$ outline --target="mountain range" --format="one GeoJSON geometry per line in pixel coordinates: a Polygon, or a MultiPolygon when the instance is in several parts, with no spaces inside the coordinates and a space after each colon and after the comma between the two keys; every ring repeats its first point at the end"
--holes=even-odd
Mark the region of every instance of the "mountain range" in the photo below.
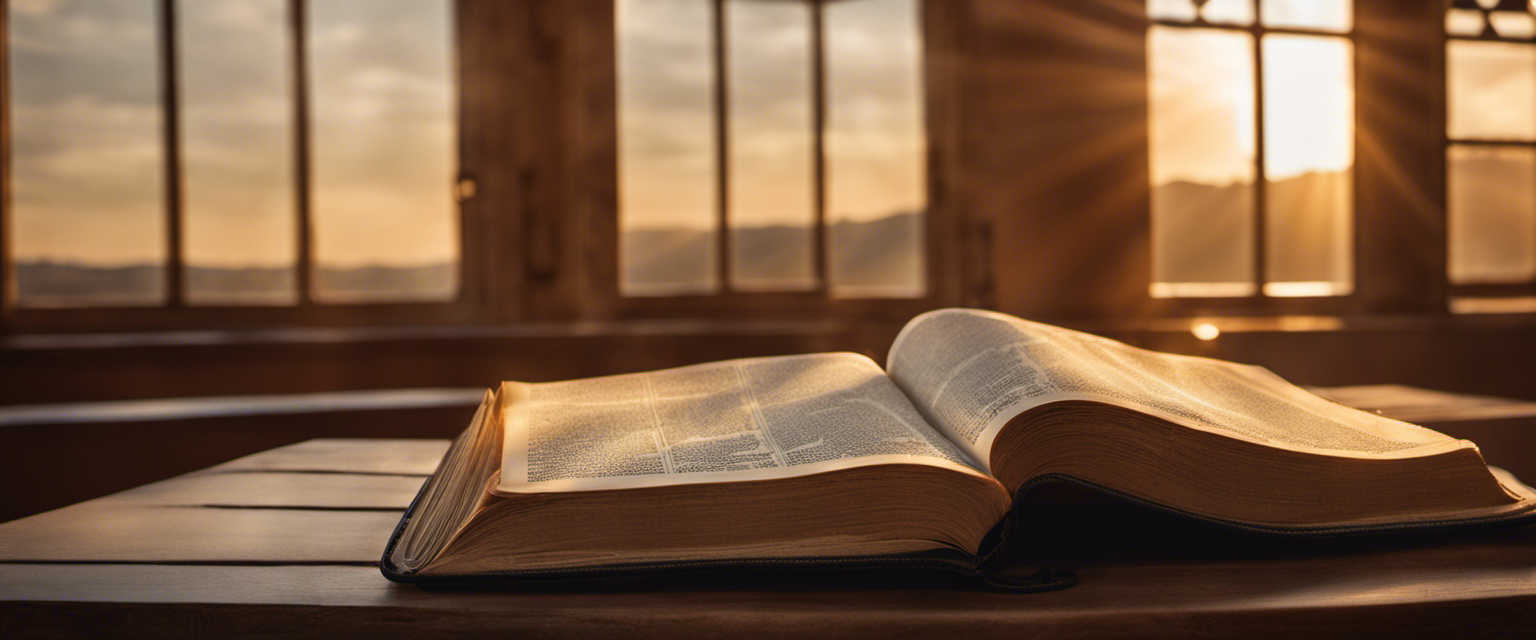
{"type": "MultiPolygon", "coordinates": [[[[1177,181],[1153,187],[1154,278],[1163,282],[1249,282],[1253,281],[1254,191],[1252,184],[1236,183],[1220,186],[1184,181],[1177,181]]],[[[1266,184],[1266,274],[1269,281],[1305,282],[1350,280],[1353,224],[1351,175],[1347,172],[1313,172],[1266,184]]]]}
{"type": "MultiPolygon", "coordinates": [[[[922,292],[921,215],[902,213],[867,222],[839,222],[828,227],[831,280],[840,291],[853,295],[912,296],[922,292]]],[[[100,266],[58,261],[34,261],[17,263],[18,299],[26,306],[108,305],[154,305],[163,301],[163,268],[159,265],[100,266]]],[[[628,231],[621,241],[626,292],[706,291],[711,275],[712,232],[697,229],[669,228],[628,231]]],[[[371,266],[350,268],[321,267],[316,270],[315,287],[321,301],[398,300],[427,300],[451,298],[456,288],[456,266],[445,263],[402,267],[371,266]]],[[[738,285],[761,289],[805,289],[811,282],[811,241],[808,229],[783,226],[739,228],[734,233],[738,285]]],[[[188,265],[184,272],[189,301],[195,304],[290,304],[295,300],[292,267],[215,267],[188,265]]]]}

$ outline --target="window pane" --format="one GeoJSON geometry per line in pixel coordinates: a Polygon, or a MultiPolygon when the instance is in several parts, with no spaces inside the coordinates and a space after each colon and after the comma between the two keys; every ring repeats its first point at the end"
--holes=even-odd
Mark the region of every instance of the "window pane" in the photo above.
{"type": "Polygon", "coordinates": [[[1198,16],[1198,9],[1192,0],[1147,0],[1146,3],[1148,16],[1152,18],[1184,22],[1193,22],[1198,16]]]}
{"type": "Polygon", "coordinates": [[[1253,183],[1255,179],[1255,88],[1251,36],[1238,32],[1153,26],[1149,34],[1150,132],[1151,137],[1153,280],[1153,296],[1198,296],[1249,295],[1255,292],[1253,241],[1253,183]]]}
{"type": "Polygon", "coordinates": [[[1452,145],[1448,152],[1449,276],[1454,283],[1527,282],[1536,276],[1536,182],[1536,148],[1522,147],[1452,145]]]}
{"type": "Polygon", "coordinates": [[[1313,29],[1340,32],[1349,31],[1352,27],[1352,3],[1346,0],[1262,0],[1262,22],[1265,27],[1283,27],[1313,29]]]}
{"type": "Polygon", "coordinates": [[[617,25],[621,290],[626,295],[657,295],[710,292],[718,289],[716,260],[717,174],[713,113],[714,78],[711,4],[705,0],[618,0],[617,25]]]}
{"type": "Polygon", "coordinates": [[[810,289],[818,285],[813,258],[815,217],[813,100],[811,70],[810,3],[757,0],[733,0],[726,5],[728,79],[729,219],[732,235],[731,285],[743,289],[810,289]]]}
{"type": "Polygon", "coordinates": [[[1486,26],[1483,12],[1478,10],[1453,8],[1448,10],[1446,17],[1446,32],[1452,35],[1469,36],[1479,36],[1484,30],[1486,26]]]}
{"type": "Polygon", "coordinates": [[[330,0],[308,3],[310,14],[312,205],[316,257],[315,296],[323,301],[444,299],[457,291],[458,217],[452,191],[457,164],[450,2],[414,0],[330,0]]]}
{"type": "Polygon", "coordinates": [[[834,296],[916,297],[925,293],[924,219],[927,206],[920,7],[914,0],[851,0],[824,5],[827,76],[827,206],[830,284],[834,296]]]}
{"type": "Polygon", "coordinates": [[[1452,139],[1471,139],[1536,140],[1536,81],[1536,47],[1513,43],[1454,41],[1447,42],[1448,134],[1452,139]]]}
{"type": "Polygon", "coordinates": [[[1353,218],[1351,174],[1354,140],[1354,105],[1352,44],[1345,38],[1269,34],[1263,38],[1266,196],[1265,254],[1267,274],[1266,294],[1276,296],[1346,295],[1352,287],[1352,236],[1353,218]]]}
{"type": "Polygon", "coordinates": [[[163,266],[166,256],[163,163],[155,3],[150,0],[127,0],[109,3],[96,0],[61,0],[57,2],[8,2],[12,154],[10,167],[13,190],[11,218],[19,304],[24,306],[154,304],[164,301],[163,266]]]}
{"type": "Polygon", "coordinates": [[[285,0],[180,0],[177,4],[179,32],[183,209],[187,299],[194,303],[291,303],[295,301],[296,214],[294,207],[290,57],[285,0]]]}
{"type": "Polygon", "coordinates": [[[1251,25],[1254,21],[1253,0],[1208,0],[1200,10],[1200,14],[1206,21],[1216,24],[1251,25]]]}
{"type": "Polygon", "coordinates": [[[1489,14],[1489,21],[1499,37],[1514,39],[1528,39],[1536,34],[1536,21],[1529,12],[1501,11],[1494,11],[1489,14]]]}

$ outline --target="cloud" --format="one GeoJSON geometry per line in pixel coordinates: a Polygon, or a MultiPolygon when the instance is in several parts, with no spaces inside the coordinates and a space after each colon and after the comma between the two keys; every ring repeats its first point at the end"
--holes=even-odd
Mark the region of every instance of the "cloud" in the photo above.
{"type": "MultiPolygon", "coordinates": [[[[16,250],[19,259],[49,258],[95,264],[163,261],[165,216],[162,138],[154,2],[49,1],[13,2],[12,39],[16,250]]],[[[316,221],[322,260],[330,264],[441,262],[457,255],[456,207],[450,199],[456,133],[448,3],[408,0],[311,3],[316,73],[313,80],[316,221]]],[[[292,262],[292,108],[289,43],[283,0],[180,0],[183,185],[189,258],[203,264],[287,264],[292,262]]]]}

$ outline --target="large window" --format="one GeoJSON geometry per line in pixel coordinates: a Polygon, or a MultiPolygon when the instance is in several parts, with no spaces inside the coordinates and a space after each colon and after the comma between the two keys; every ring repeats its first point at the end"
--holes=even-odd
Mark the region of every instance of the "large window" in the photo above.
{"type": "Polygon", "coordinates": [[[928,206],[924,123],[920,4],[915,0],[618,0],[620,291],[629,296],[721,295],[748,292],[800,292],[837,297],[917,297],[925,294],[925,217],[928,206]]]}
{"type": "Polygon", "coordinates": [[[1148,63],[1149,67],[1152,200],[1153,297],[1240,298],[1341,296],[1353,290],[1354,65],[1351,3],[1332,0],[1149,0],[1148,63]]]}
{"type": "Polygon", "coordinates": [[[411,0],[56,0],[7,2],[5,35],[8,156],[5,160],[7,264],[15,287],[9,303],[22,310],[61,307],[300,307],[343,302],[444,301],[459,294],[459,212],[453,196],[457,149],[451,2],[411,0]]]}
{"type": "Polygon", "coordinates": [[[1536,310],[1536,246],[1536,42],[1536,17],[1528,1],[1456,0],[1446,14],[1447,105],[1448,273],[1453,289],[1452,309],[1467,311],[1536,310]]]}

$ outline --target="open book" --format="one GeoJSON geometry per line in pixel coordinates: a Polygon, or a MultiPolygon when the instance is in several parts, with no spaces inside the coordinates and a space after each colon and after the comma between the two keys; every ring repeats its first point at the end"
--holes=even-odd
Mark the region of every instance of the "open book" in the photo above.
{"type": "MultiPolygon", "coordinates": [[[[600,577],[680,570],[761,566],[933,566],[982,575],[985,557],[1009,542],[1003,525],[1017,498],[1042,481],[1072,482],[1163,509],[1252,531],[1323,535],[1524,521],[1536,514],[1536,493],[1507,474],[1486,465],[1473,443],[1324,400],[1259,367],[1147,351],[1103,338],[988,311],[949,309],[922,314],[907,324],[891,348],[885,369],[861,354],[837,353],[733,360],[644,373],[540,384],[506,383],[487,396],[469,428],[455,441],[392,537],[381,566],[390,579],[411,582],[600,577]]],[[[1030,587],[1062,586],[1059,579],[1043,575],[1030,587]]]]}

